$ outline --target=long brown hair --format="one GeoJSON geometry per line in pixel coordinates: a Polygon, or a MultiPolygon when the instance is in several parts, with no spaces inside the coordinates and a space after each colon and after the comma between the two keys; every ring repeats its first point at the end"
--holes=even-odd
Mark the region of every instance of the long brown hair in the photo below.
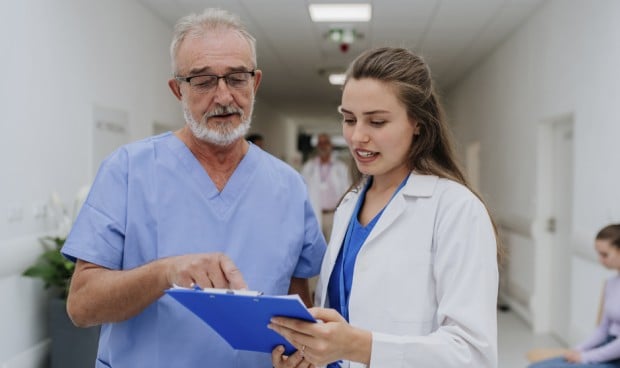
{"type": "MultiPolygon", "coordinates": [[[[452,180],[465,186],[482,201],[481,196],[470,186],[455,157],[452,140],[443,109],[440,103],[431,75],[430,69],[423,59],[407,49],[390,47],[383,47],[368,50],[359,55],[351,64],[347,70],[345,84],[351,79],[357,80],[367,78],[386,83],[392,86],[398,99],[406,108],[409,119],[418,123],[419,128],[419,135],[413,135],[407,158],[407,165],[409,169],[421,174],[434,175],[452,180]]],[[[496,235],[499,262],[503,253],[503,249],[500,245],[495,224],[490,216],[496,235]]]]}

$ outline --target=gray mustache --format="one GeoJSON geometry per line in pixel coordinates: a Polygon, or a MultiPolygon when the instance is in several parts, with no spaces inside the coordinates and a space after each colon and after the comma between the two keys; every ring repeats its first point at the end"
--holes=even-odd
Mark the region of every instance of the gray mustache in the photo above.
{"type": "Polygon", "coordinates": [[[205,116],[207,118],[218,115],[235,114],[243,115],[243,110],[240,109],[232,106],[221,106],[223,107],[218,107],[213,110],[206,113],[205,116]]]}

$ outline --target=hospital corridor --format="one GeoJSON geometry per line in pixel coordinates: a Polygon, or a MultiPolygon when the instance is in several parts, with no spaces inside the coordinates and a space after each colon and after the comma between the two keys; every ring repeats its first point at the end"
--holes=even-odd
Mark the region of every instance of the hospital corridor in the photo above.
{"type": "Polygon", "coordinates": [[[235,349],[200,313],[178,304],[165,292],[178,287],[197,293],[212,287],[238,297],[233,289],[253,291],[252,297],[298,295],[303,312],[315,302],[320,316],[335,324],[312,325],[266,320],[261,336],[287,342],[296,359],[355,367],[388,368],[397,360],[403,367],[452,368],[468,362],[475,368],[525,368],[546,349],[580,348],[569,358],[588,363],[619,360],[620,244],[615,239],[620,217],[620,113],[620,0],[0,0],[0,127],[0,368],[66,368],[164,366],[181,350],[180,368],[206,362],[213,366],[284,368],[289,358],[266,350],[235,349]],[[494,313],[497,299],[498,362],[495,367],[494,313]],[[320,334],[332,325],[341,335],[320,334]]]}

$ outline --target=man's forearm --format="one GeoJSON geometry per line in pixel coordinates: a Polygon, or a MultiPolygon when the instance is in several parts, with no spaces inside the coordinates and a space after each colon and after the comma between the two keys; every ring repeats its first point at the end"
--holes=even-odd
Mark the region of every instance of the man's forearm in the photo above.
{"type": "Polygon", "coordinates": [[[74,324],[81,327],[85,327],[110,322],[117,322],[126,320],[138,314],[164,294],[164,290],[169,287],[163,265],[164,260],[159,260],[131,270],[120,271],[107,269],[94,264],[82,261],[78,261],[72,280],[67,305],[67,311],[74,324]]]}

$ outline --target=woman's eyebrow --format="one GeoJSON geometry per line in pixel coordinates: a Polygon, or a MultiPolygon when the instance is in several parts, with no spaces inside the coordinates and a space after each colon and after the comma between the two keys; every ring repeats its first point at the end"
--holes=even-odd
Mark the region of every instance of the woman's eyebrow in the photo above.
{"type": "MultiPolygon", "coordinates": [[[[389,111],[385,110],[373,110],[371,111],[364,112],[361,114],[366,115],[370,115],[382,113],[389,113],[389,111]]],[[[352,112],[344,108],[340,107],[338,110],[340,111],[338,112],[344,113],[353,114],[352,112]]]]}
{"type": "Polygon", "coordinates": [[[363,113],[363,115],[371,115],[385,113],[389,113],[389,111],[385,110],[371,110],[373,111],[368,111],[363,113]]]}

